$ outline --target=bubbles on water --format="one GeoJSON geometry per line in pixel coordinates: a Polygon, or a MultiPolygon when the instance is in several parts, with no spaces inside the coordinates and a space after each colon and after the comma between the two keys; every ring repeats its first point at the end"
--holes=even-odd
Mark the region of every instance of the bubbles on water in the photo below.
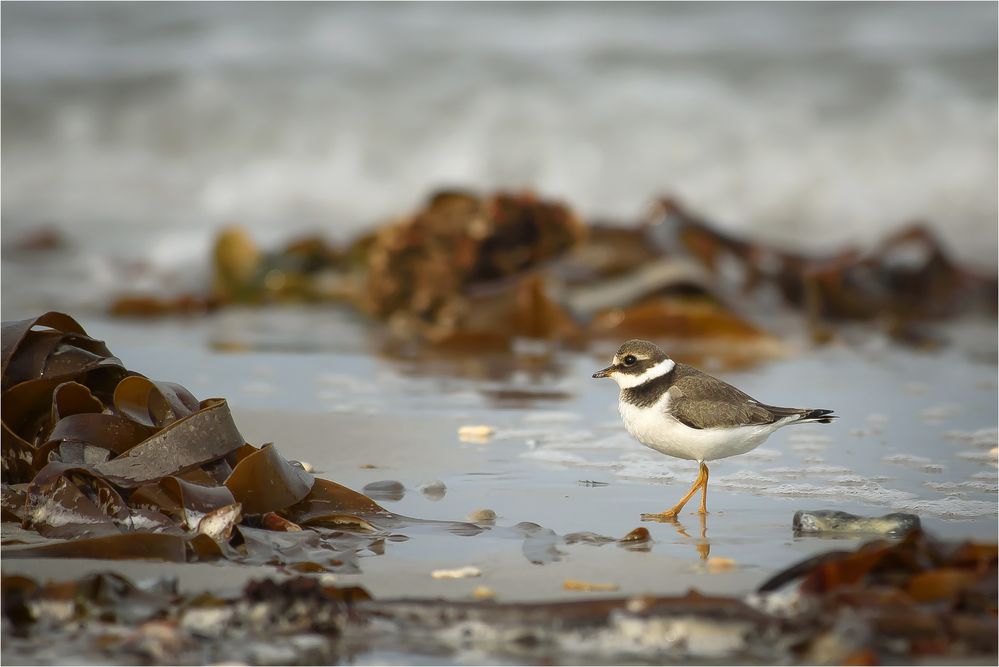
{"type": "Polygon", "coordinates": [[[818,498],[834,501],[855,500],[875,505],[892,506],[897,502],[916,497],[912,493],[886,488],[873,479],[855,475],[844,475],[833,479],[831,484],[823,485],[802,482],[791,483],[753,471],[743,470],[732,474],[713,478],[712,483],[720,488],[741,491],[747,491],[767,496],[818,498]]]}
{"type": "Polygon", "coordinates": [[[529,459],[546,463],[551,463],[569,466],[582,466],[593,465],[581,456],[564,451],[544,448],[546,449],[534,449],[520,454],[521,458],[529,459]]]}
{"type": "Polygon", "coordinates": [[[999,429],[993,428],[984,428],[973,431],[954,430],[944,433],[945,438],[952,441],[977,447],[989,448],[996,447],[999,442],[999,429]]]}
{"type": "Polygon", "coordinates": [[[875,481],[861,478],[850,478],[835,486],[820,486],[806,483],[798,484],[783,484],[772,487],[768,487],[762,491],[764,495],[820,498],[835,501],[841,501],[845,499],[858,500],[871,504],[882,505],[897,507],[897,503],[913,498],[914,494],[907,492],[883,487],[875,481]]]}
{"type": "Polygon", "coordinates": [[[999,514],[995,501],[988,501],[968,500],[952,496],[943,499],[931,500],[912,499],[899,501],[893,509],[915,513],[921,515],[928,515],[946,519],[973,519],[985,516],[995,516],[999,514]]]}
{"type": "Polygon", "coordinates": [[[777,460],[779,458],[784,454],[778,450],[760,447],[739,456],[740,460],[764,462],[777,460]]]}
{"type": "Polygon", "coordinates": [[[811,429],[803,429],[790,433],[787,438],[789,445],[794,452],[801,453],[813,453],[820,452],[824,450],[833,443],[833,439],[829,436],[815,431],[811,429]]]}
{"type": "MultiPolygon", "coordinates": [[[[618,478],[658,482],[658,483],[671,482],[685,474],[678,471],[667,462],[666,457],[658,457],[654,459],[637,457],[630,460],[625,460],[615,465],[615,473],[618,478]]],[[[694,471],[692,470],[684,475],[693,479],[694,471]]]]}
{"type": "Polygon", "coordinates": [[[987,451],[974,450],[970,451],[962,451],[957,453],[955,457],[967,460],[995,465],[997,460],[997,452],[995,447],[991,450],[987,451]]]}
{"type": "Polygon", "coordinates": [[[945,493],[976,492],[995,493],[999,490],[999,486],[995,482],[991,482],[976,480],[971,480],[960,482],[935,482],[927,481],[923,483],[926,487],[938,492],[945,493]]]}
{"type": "Polygon", "coordinates": [[[881,458],[884,462],[897,465],[901,465],[928,473],[940,473],[944,471],[945,467],[937,463],[926,457],[904,454],[895,454],[881,458]]]}
{"type": "Polygon", "coordinates": [[[830,477],[853,472],[849,469],[841,466],[825,465],[808,465],[803,467],[792,467],[770,468],[763,471],[765,475],[773,477],[786,478],[817,477],[830,477]]]}
{"type": "Polygon", "coordinates": [[[800,443],[792,443],[791,446],[792,451],[804,454],[822,452],[827,448],[827,443],[817,442],[802,442],[800,443]]]}
{"type": "Polygon", "coordinates": [[[726,488],[736,490],[748,490],[752,491],[780,484],[780,480],[776,477],[749,470],[739,470],[737,472],[721,476],[713,476],[709,483],[720,488],[726,488]]]}

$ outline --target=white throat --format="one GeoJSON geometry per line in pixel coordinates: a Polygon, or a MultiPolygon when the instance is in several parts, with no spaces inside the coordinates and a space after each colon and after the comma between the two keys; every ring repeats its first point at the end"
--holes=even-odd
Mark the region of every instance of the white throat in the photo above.
{"type": "Polygon", "coordinates": [[[668,358],[639,375],[631,375],[615,372],[611,375],[612,379],[618,384],[621,389],[629,389],[643,384],[648,381],[665,375],[672,371],[675,366],[675,362],[668,358]]]}

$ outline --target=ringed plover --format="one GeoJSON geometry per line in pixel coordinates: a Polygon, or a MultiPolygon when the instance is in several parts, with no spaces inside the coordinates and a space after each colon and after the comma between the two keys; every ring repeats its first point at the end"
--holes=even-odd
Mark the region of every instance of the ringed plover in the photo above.
{"type": "Polygon", "coordinates": [[[706,514],[706,496],[709,472],[705,462],[746,453],[757,447],[779,428],[787,425],[813,422],[828,423],[836,417],[831,410],[776,407],[759,402],[738,389],[691,366],[673,361],[660,347],[648,341],[635,339],[622,343],[611,365],[593,374],[593,378],[611,378],[620,386],[619,410],[627,431],[643,444],[666,455],[699,462],[698,476],[687,494],[673,507],[660,513],[642,514],[644,520],[673,520],[697,491],[701,489],[700,513],[706,514]]]}

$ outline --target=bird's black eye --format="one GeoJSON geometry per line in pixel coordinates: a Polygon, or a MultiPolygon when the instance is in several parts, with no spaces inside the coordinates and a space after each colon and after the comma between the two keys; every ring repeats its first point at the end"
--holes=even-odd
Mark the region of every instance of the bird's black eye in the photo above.
{"type": "Polygon", "coordinates": [[[623,360],[624,366],[632,366],[637,362],[637,358],[633,355],[627,355],[623,360]]]}

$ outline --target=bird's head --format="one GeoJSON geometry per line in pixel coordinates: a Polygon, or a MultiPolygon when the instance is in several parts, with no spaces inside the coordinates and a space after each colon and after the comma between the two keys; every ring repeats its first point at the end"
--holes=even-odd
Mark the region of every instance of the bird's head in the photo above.
{"type": "Polygon", "coordinates": [[[593,378],[611,378],[623,389],[634,387],[642,384],[650,380],[668,373],[674,368],[675,363],[662,349],[653,343],[645,340],[633,339],[622,344],[616,353],[611,365],[594,373],[593,378]]]}

